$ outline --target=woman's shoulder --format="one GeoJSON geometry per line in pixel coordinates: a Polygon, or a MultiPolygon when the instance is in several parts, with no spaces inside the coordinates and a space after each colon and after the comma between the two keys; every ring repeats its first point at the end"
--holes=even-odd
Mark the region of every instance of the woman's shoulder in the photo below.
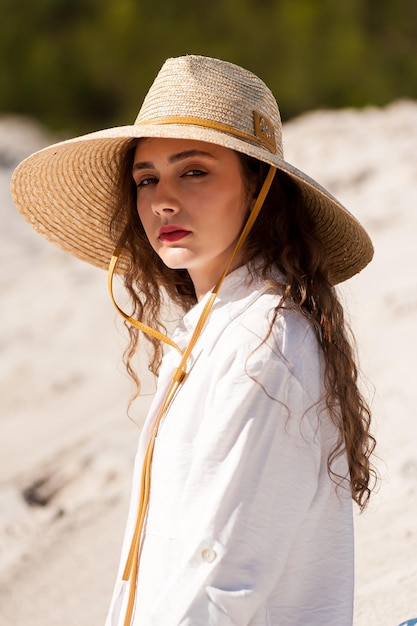
{"type": "Polygon", "coordinates": [[[317,336],[312,323],[308,316],[292,303],[290,298],[283,302],[283,290],[280,284],[271,285],[268,281],[264,281],[261,285],[258,281],[256,288],[257,296],[250,301],[247,306],[238,310],[235,318],[231,320],[229,331],[234,327],[236,332],[248,337],[271,338],[274,344],[280,348],[282,352],[294,351],[298,352],[302,346],[312,348],[317,348],[317,336]]]}
{"type": "Polygon", "coordinates": [[[257,383],[257,388],[266,390],[268,395],[272,397],[280,385],[284,385],[287,390],[297,390],[297,397],[308,406],[318,401],[323,393],[323,355],[313,327],[308,319],[295,308],[279,306],[280,298],[277,294],[265,291],[228,323],[217,337],[208,357],[207,366],[211,362],[217,378],[235,376],[239,381],[251,380],[257,383]]]}
{"type": "MultiPolygon", "coordinates": [[[[239,287],[241,298],[231,299],[227,305],[227,316],[223,312],[221,323],[217,324],[216,340],[222,347],[223,355],[229,351],[242,354],[256,351],[265,358],[279,358],[291,363],[307,358],[313,359],[319,357],[321,351],[314,327],[306,315],[288,301],[282,303],[283,290],[280,283],[256,279],[249,285],[239,287]]],[[[220,323],[220,314],[216,321],[220,323]]]]}
{"type": "MultiPolygon", "coordinates": [[[[252,361],[264,362],[281,361],[293,371],[297,370],[296,363],[319,361],[321,352],[313,326],[308,318],[288,300],[283,303],[284,281],[282,275],[276,275],[266,278],[255,272],[251,272],[249,268],[241,267],[228,277],[213,308],[199,343],[208,357],[211,354],[225,364],[238,360],[246,363],[248,355],[253,355],[252,361]]],[[[187,316],[186,322],[187,336],[195,326],[197,309],[192,316],[187,316]]]]}

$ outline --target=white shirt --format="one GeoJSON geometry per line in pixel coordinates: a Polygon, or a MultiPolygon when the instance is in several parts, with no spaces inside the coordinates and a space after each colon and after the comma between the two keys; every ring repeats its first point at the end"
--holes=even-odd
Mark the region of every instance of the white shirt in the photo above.
{"type": "MultiPolygon", "coordinates": [[[[323,360],[318,342],[308,320],[297,311],[281,309],[269,333],[271,315],[280,298],[258,279],[251,282],[247,268],[242,267],[227,276],[206,325],[192,353],[188,367],[188,375],[170,407],[157,435],[152,466],[150,502],[140,561],[133,626],[352,626],[353,605],[353,537],[352,506],[348,481],[337,488],[327,473],[327,459],[338,435],[323,406],[323,360]]],[[[154,400],[141,435],[135,467],[132,495],[119,576],[124,566],[136,516],[142,460],[150,432],[172,374],[181,357],[171,348],[164,358],[154,400]]],[[[127,592],[127,583],[118,581],[105,626],[123,626],[127,592]]],[[[185,349],[203,307],[204,299],[185,316],[172,337],[179,346],[185,349]]],[[[332,468],[340,475],[347,475],[347,462],[343,455],[332,468]]]]}

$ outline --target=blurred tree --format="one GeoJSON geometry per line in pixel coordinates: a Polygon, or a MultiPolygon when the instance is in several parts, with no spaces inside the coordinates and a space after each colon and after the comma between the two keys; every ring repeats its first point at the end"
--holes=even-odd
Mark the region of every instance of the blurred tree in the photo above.
{"type": "Polygon", "coordinates": [[[284,119],[317,107],[363,106],[370,103],[380,105],[399,97],[417,97],[417,0],[293,0],[193,0],[160,0],[156,3],[130,0],[0,0],[0,110],[31,114],[58,131],[69,134],[133,121],[143,97],[165,58],[188,53],[196,53],[223,58],[247,67],[264,79],[277,97],[284,119]]]}

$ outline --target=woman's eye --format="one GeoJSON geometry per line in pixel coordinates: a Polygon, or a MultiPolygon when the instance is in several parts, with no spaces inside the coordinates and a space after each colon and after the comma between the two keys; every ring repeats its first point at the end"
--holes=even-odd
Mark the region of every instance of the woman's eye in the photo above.
{"type": "Polygon", "coordinates": [[[157,182],[157,179],[153,177],[147,177],[136,182],[136,184],[137,188],[138,188],[150,185],[151,184],[157,182]]]}
{"type": "Polygon", "coordinates": [[[184,176],[190,177],[194,177],[205,176],[207,172],[197,169],[192,169],[186,172],[185,172],[184,176]]]}

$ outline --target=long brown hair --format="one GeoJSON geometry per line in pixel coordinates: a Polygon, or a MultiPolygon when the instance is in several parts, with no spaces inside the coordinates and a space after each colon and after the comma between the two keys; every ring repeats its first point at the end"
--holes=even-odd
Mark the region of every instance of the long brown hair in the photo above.
{"type": "MultiPolygon", "coordinates": [[[[297,309],[310,321],[323,352],[325,364],[324,378],[328,411],[339,432],[338,440],[328,459],[328,471],[336,482],[343,480],[332,471],[332,462],[346,451],[349,469],[352,498],[362,510],[368,502],[377,475],[369,459],[375,447],[375,440],[370,432],[371,412],[358,386],[359,372],[356,359],[354,338],[345,320],[343,308],[331,283],[325,250],[314,232],[314,225],[306,208],[306,200],[297,184],[286,174],[277,171],[264,205],[245,244],[242,261],[252,267],[251,261],[256,260],[257,272],[271,283],[271,269],[278,268],[285,279],[283,284],[276,283],[278,298],[275,317],[283,305],[297,309]]],[[[197,302],[192,282],[186,270],[174,270],[167,268],[149,244],[136,210],[136,190],[130,173],[137,139],[127,148],[120,175],[120,203],[113,220],[113,231],[120,222],[128,223],[125,250],[130,260],[130,267],[122,279],[133,305],[130,314],[146,324],[164,332],[163,311],[166,300],[176,305],[181,313],[186,312],[197,302]]],[[[259,189],[266,174],[267,165],[238,153],[247,189],[259,189]]],[[[129,343],[124,355],[124,361],[128,372],[135,382],[138,394],[140,390],[140,382],[132,362],[138,348],[139,331],[128,324],[129,343]]],[[[153,348],[148,370],[157,375],[163,354],[160,342],[147,335],[143,335],[153,348]]]]}

